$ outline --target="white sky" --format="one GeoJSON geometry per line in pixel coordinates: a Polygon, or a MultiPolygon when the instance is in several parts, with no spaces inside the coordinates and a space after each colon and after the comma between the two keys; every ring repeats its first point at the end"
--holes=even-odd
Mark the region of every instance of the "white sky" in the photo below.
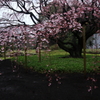
{"type": "MultiPolygon", "coordinates": [[[[7,17],[5,18],[9,17],[5,14],[9,13],[10,14],[14,12],[9,9],[5,8],[1,8],[0,11],[0,18],[7,17]]],[[[28,14],[24,14],[23,21],[27,24],[33,25],[34,24],[31,19],[29,15],[28,14]]],[[[15,3],[13,3],[13,7],[16,9],[18,9],[18,8],[15,3]]],[[[31,11],[35,14],[36,16],[36,12],[35,11],[31,11]]],[[[35,6],[36,6],[36,2],[38,1],[35,0],[34,4],[35,2],[35,6]]]]}
{"type": "MultiPolygon", "coordinates": [[[[32,25],[33,23],[29,15],[24,15],[23,21],[24,20],[26,24],[28,24],[32,25]]],[[[7,15],[6,14],[7,13],[11,13],[11,11],[7,9],[3,9],[1,10],[0,11],[0,18],[4,18],[2,17],[7,15]],[[5,13],[5,15],[3,14],[5,13]]]]}

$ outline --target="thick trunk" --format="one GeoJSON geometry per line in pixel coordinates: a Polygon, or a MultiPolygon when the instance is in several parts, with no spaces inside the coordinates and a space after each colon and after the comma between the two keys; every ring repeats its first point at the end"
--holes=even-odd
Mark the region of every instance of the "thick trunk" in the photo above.
{"type": "Polygon", "coordinates": [[[73,44],[69,42],[65,43],[61,42],[63,41],[58,40],[58,45],[59,47],[67,52],[69,52],[70,56],[72,57],[81,58],[82,56],[82,45],[79,45],[83,43],[79,43],[76,45],[75,43],[75,46],[73,42],[73,44]],[[71,45],[70,49],[68,46],[67,48],[67,45],[71,45]]]}
{"type": "Polygon", "coordinates": [[[71,57],[80,58],[82,57],[82,48],[78,48],[80,49],[73,50],[69,52],[69,53],[71,57]]]}
{"type": "MultiPolygon", "coordinates": [[[[83,43],[83,38],[82,33],[78,32],[80,31],[76,31],[74,32],[69,32],[66,34],[64,35],[66,36],[62,36],[63,33],[60,34],[60,38],[56,40],[56,42],[54,43],[57,43],[59,47],[67,52],[69,52],[69,53],[71,57],[75,57],[79,58],[82,57],[82,53],[83,43]]],[[[85,32],[85,36],[86,40],[91,36],[96,33],[96,32],[98,29],[96,25],[94,24],[95,25],[90,25],[86,24],[85,32]]],[[[55,39],[50,38],[52,39],[51,40],[55,41],[55,39]]]]}

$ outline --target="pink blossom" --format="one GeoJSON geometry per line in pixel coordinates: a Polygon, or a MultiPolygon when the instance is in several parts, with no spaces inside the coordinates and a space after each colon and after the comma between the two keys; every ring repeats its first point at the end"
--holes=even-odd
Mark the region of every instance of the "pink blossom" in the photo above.
{"type": "Polygon", "coordinates": [[[49,83],[48,86],[51,86],[52,84],[53,83],[49,83]]]}
{"type": "Polygon", "coordinates": [[[88,90],[89,93],[92,89],[91,86],[88,90]]]}
{"type": "Polygon", "coordinates": [[[97,89],[98,87],[99,86],[94,86],[94,89],[97,89]]]}
{"type": "Polygon", "coordinates": [[[3,74],[1,73],[0,73],[1,76],[3,74]]]}

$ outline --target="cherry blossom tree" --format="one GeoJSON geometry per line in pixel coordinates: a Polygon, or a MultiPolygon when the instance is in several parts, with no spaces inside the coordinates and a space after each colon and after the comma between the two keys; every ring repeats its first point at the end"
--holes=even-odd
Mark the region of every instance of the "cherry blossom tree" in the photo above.
{"type": "Polygon", "coordinates": [[[5,55],[7,50],[12,52],[14,54],[12,55],[17,55],[15,51],[14,53],[14,50],[20,51],[21,50],[25,50],[23,51],[27,52],[27,50],[29,47],[30,44],[32,48],[33,47],[35,46],[34,40],[35,41],[36,41],[35,37],[35,33],[34,33],[32,28],[27,26],[21,26],[23,25],[19,26],[15,26],[6,28],[1,28],[0,33],[0,45],[1,49],[0,50],[3,54],[4,52],[4,57],[7,55],[5,55]]]}
{"type": "Polygon", "coordinates": [[[0,23],[2,27],[20,26],[21,25],[28,26],[26,25],[30,26],[29,24],[26,23],[24,19],[24,18],[26,15],[32,20],[33,24],[31,24],[31,27],[33,27],[33,30],[36,32],[37,36],[41,37],[41,41],[44,40],[42,41],[49,39],[56,42],[59,46],[61,48],[70,53],[70,56],[75,57],[81,57],[82,50],[83,46],[83,37],[82,32],[84,27],[85,28],[85,32],[86,40],[91,36],[97,32],[100,28],[100,0],[58,0],[1,0],[0,3],[0,7],[1,9],[5,7],[5,8],[11,10],[9,11],[13,11],[10,13],[6,13],[6,16],[3,18],[1,18],[1,22],[0,23]]]}
{"type": "MultiPolygon", "coordinates": [[[[31,0],[0,0],[0,8],[2,15],[2,17],[0,17],[0,45],[1,49],[0,50],[3,54],[4,51],[4,57],[6,54],[5,47],[9,47],[12,51],[15,49],[19,49],[24,48],[25,52],[25,55],[27,55],[27,49],[29,48],[27,48],[31,43],[31,47],[36,45],[33,43],[37,41],[36,40],[37,37],[35,33],[34,28],[33,28],[36,23],[40,22],[40,20],[38,16],[39,12],[38,11],[38,6],[41,6],[37,4],[37,3],[41,1],[31,0]],[[31,25],[26,23],[26,20],[25,22],[27,15],[30,20],[28,21],[31,21],[31,25]],[[34,5],[36,4],[36,6],[34,5]]],[[[46,2],[45,0],[43,1],[46,2]]]]}
{"type": "Polygon", "coordinates": [[[45,7],[43,7],[42,12],[43,18],[46,20],[36,26],[42,31],[40,32],[49,36],[51,40],[55,41],[59,46],[61,48],[70,53],[70,56],[75,57],[81,57],[82,50],[83,46],[83,37],[82,32],[84,27],[85,29],[85,34],[86,40],[91,36],[96,33],[100,28],[100,0],[71,0],[70,2],[66,0],[52,0],[54,1],[50,3],[45,7]]]}

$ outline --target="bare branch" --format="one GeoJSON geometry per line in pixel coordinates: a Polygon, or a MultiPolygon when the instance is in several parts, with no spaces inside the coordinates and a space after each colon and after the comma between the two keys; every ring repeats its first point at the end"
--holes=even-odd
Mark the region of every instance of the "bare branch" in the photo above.
{"type": "MultiPolygon", "coordinates": [[[[0,1],[1,5],[0,6],[5,7],[13,11],[14,12],[22,14],[22,13],[25,14],[31,15],[30,16],[30,17],[35,25],[37,23],[35,22],[40,22],[39,17],[38,19],[38,15],[37,17],[33,12],[28,10],[26,4],[31,3],[29,4],[33,5],[33,3],[34,2],[30,1],[26,0],[28,1],[22,0],[9,1],[3,0],[5,1],[0,1]],[[17,5],[18,9],[15,9],[15,8],[11,6],[11,2],[15,2],[17,5]]],[[[35,6],[33,10],[38,14],[39,14],[37,10],[36,11],[37,7],[36,9],[35,6]]],[[[32,8],[32,7],[31,6],[31,8],[32,8]]]]}

